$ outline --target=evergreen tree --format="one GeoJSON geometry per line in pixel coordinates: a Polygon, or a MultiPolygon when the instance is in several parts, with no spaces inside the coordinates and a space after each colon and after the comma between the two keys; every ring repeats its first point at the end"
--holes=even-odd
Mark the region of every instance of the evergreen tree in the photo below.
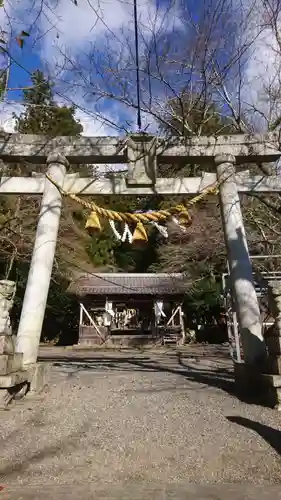
{"type": "MultiPolygon", "coordinates": [[[[65,200],[61,221],[56,256],[56,263],[50,288],[44,326],[55,335],[72,334],[77,335],[77,321],[78,315],[73,300],[66,294],[69,264],[67,258],[69,254],[77,264],[83,267],[91,265],[86,248],[89,237],[84,229],[80,229],[77,220],[72,215],[80,210],[72,201],[65,200]]],[[[38,217],[40,200],[36,197],[13,196],[7,197],[2,196],[0,200],[2,210],[1,225],[2,275],[17,280],[17,293],[16,302],[13,314],[13,320],[17,323],[19,316],[26,283],[38,217]]],[[[16,131],[25,134],[40,134],[52,137],[59,135],[68,136],[79,136],[83,130],[81,123],[75,118],[75,107],[58,106],[54,99],[54,88],[52,82],[44,76],[40,70],[34,72],[31,78],[32,87],[23,91],[25,110],[18,116],[14,116],[16,120],[16,131]]],[[[45,172],[47,165],[30,165],[25,162],[10,166],[10,175],[28,175],[34,170],[45,172]]],[[[84,175],[90,175],[91,169],[84,165],[82,169],[76,165],[72,165],[71,170],[78,171],[84,175]]]]}
{"type": "Polygon", "coordinates": [[[69,107],[65,106],[58,106],[54,100],[53,90],[54,86],[52,82],[44,76],[41,70],[36,70],[31,77],[32,87],[23,91],[23,93],[26,109],[18,116],[15,115],[16,121],[16,130],[21,133],[26,134],[45,135],[54,137],[58,135],[67,136],[76,136],[81,134],[83,130],[81,123],[75,118],[75,109],[73,106],[69,107]]]}

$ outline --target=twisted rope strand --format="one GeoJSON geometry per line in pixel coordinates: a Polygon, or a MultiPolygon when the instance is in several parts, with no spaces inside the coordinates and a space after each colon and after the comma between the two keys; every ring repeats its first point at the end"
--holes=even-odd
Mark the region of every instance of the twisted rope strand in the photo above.
{"type": "Polygon", "coordinates": [[[209,194],[213,194],[217,193],[219,185],[216,183],[208,187],[198,195],[193,198],[184,205],[177,205],[166,210],[161,210],[143,213],[120,212],[103,208],[97,205],[93,202],[88,202],[82,199],[73,193],[64,191],[55,181],[46,174],[46,178],[59,190],[61,194],[70,198],[86,208],[94,212],[98,215],[109,220],[130,223],[132,222],[137,224],[139,222],[145,223],[165,221],[173,215],[178,214],[184,214],[189,216],[187,208],[192,206],[209,194]]]}

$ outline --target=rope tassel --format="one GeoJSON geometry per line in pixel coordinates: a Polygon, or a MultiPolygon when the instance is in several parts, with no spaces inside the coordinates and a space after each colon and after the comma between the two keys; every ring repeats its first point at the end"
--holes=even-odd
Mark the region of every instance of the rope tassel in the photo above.
{"type": "Polygon", "coordinates": [[[177,218],[178,218],[179,225],[185,227],[189,227],[192,223],[192,219],[188,211],[187,210],[185,211],[180,212],[177,218]]]}
{"type": "Polygon", "coordinates": [[[209,194],[217,194],[221,183],[216,182],[205,189],[198,195],[189,201],[184,205],[171,206],[169,209],[143,212],[120,212],[113,210],[109,210],[101,207],[92,202],[86,201],[73,193],[65,191],[50,177],[47,174],[46,177],[59,191],[62,195],[67,196],[78,203],[85,208],[91,210],[90,214],[84,227],[99,233],[102,229],[100,222],[100,218],[109,221],[113,232],[118,240],[124,242],[127,238],[130,243],[135,242],[147,242],[148,238],[144,224],[153,224],[166,239],[168,236],[167,230],[160,223],[164,224],[170,220],[184,232],[186,232],[188,227],[192,224],[192,218],[188,212],[187,207],[191,207],[200,201],[209,194]],[[120,235],[115,226],[114,222],[125,224],[123,236],[120,235]],[[133,236],[129,227],[130,224],[136,224],[133,236]]]}
{"type": "Polygon", "coordinates": [[[142,222],[138,222],[133,234],[133,243],[142,242],[147,242],[148,240],[147,234],[144,226],[142,222]]]}
{"type": "Polygon", "coordinates": [[[89,216],[86,222],[85,227],[87,229],[94,232],[100,232],[101,230],[101,226],[99,218],[96,212],[97,211],[92,211],[89,216]]]}
{"type": "Polygon", "coordinates": [[[182,225],[180,225],[178,218],[177,218],[173,216],[172,218],[171,216],[171,220],[173,224],[174,224],[180,228],[185,234],[186,230],[186,227],[182,225]]]}

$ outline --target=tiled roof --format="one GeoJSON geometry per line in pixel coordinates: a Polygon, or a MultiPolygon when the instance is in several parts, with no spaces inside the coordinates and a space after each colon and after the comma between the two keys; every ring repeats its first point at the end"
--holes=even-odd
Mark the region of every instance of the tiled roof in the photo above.
{"type": "Polygon", "coordinates": [[[186,278],[183,274],[167,274],[163,273],[157,274],[115,273],[99,273],[97,274],[90,274],[79,277],[76,281],[72,283],[68,289],[69,293],[81,296],[84,295],[128,295],[132,294],[145,295],[162,295],[183,294],[187,291],[186,278]]]}

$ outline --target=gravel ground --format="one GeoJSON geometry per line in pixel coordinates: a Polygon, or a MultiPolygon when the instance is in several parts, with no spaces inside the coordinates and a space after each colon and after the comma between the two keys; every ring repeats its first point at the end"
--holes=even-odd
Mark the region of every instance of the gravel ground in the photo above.
{"type": "Polygon", "coordinates": [[[77,485],[89,482],[96,485],[113,484],[117,487],[125,482],[135,484],[159,484],[180,483],[184,480],[190,483],[240,483],[256,485],[277,484],[281,482],[281,435],[280,431],[281,415],[276,411],[241,402],[232,394],[233,384],[230,363],[222,349],[220,354],[210,349],[208,353],[185,351],[179,356],[172,352],[95,354],[90,361],[90,354],[78,354],[79,360],[58,361],[53,364],[51,384],[48,392],[32,398],[20,401],[9,411],[1,412],[0,443],[1,456],[0,473],[0,484],[13,486],[28,485],[77,485]]]}

